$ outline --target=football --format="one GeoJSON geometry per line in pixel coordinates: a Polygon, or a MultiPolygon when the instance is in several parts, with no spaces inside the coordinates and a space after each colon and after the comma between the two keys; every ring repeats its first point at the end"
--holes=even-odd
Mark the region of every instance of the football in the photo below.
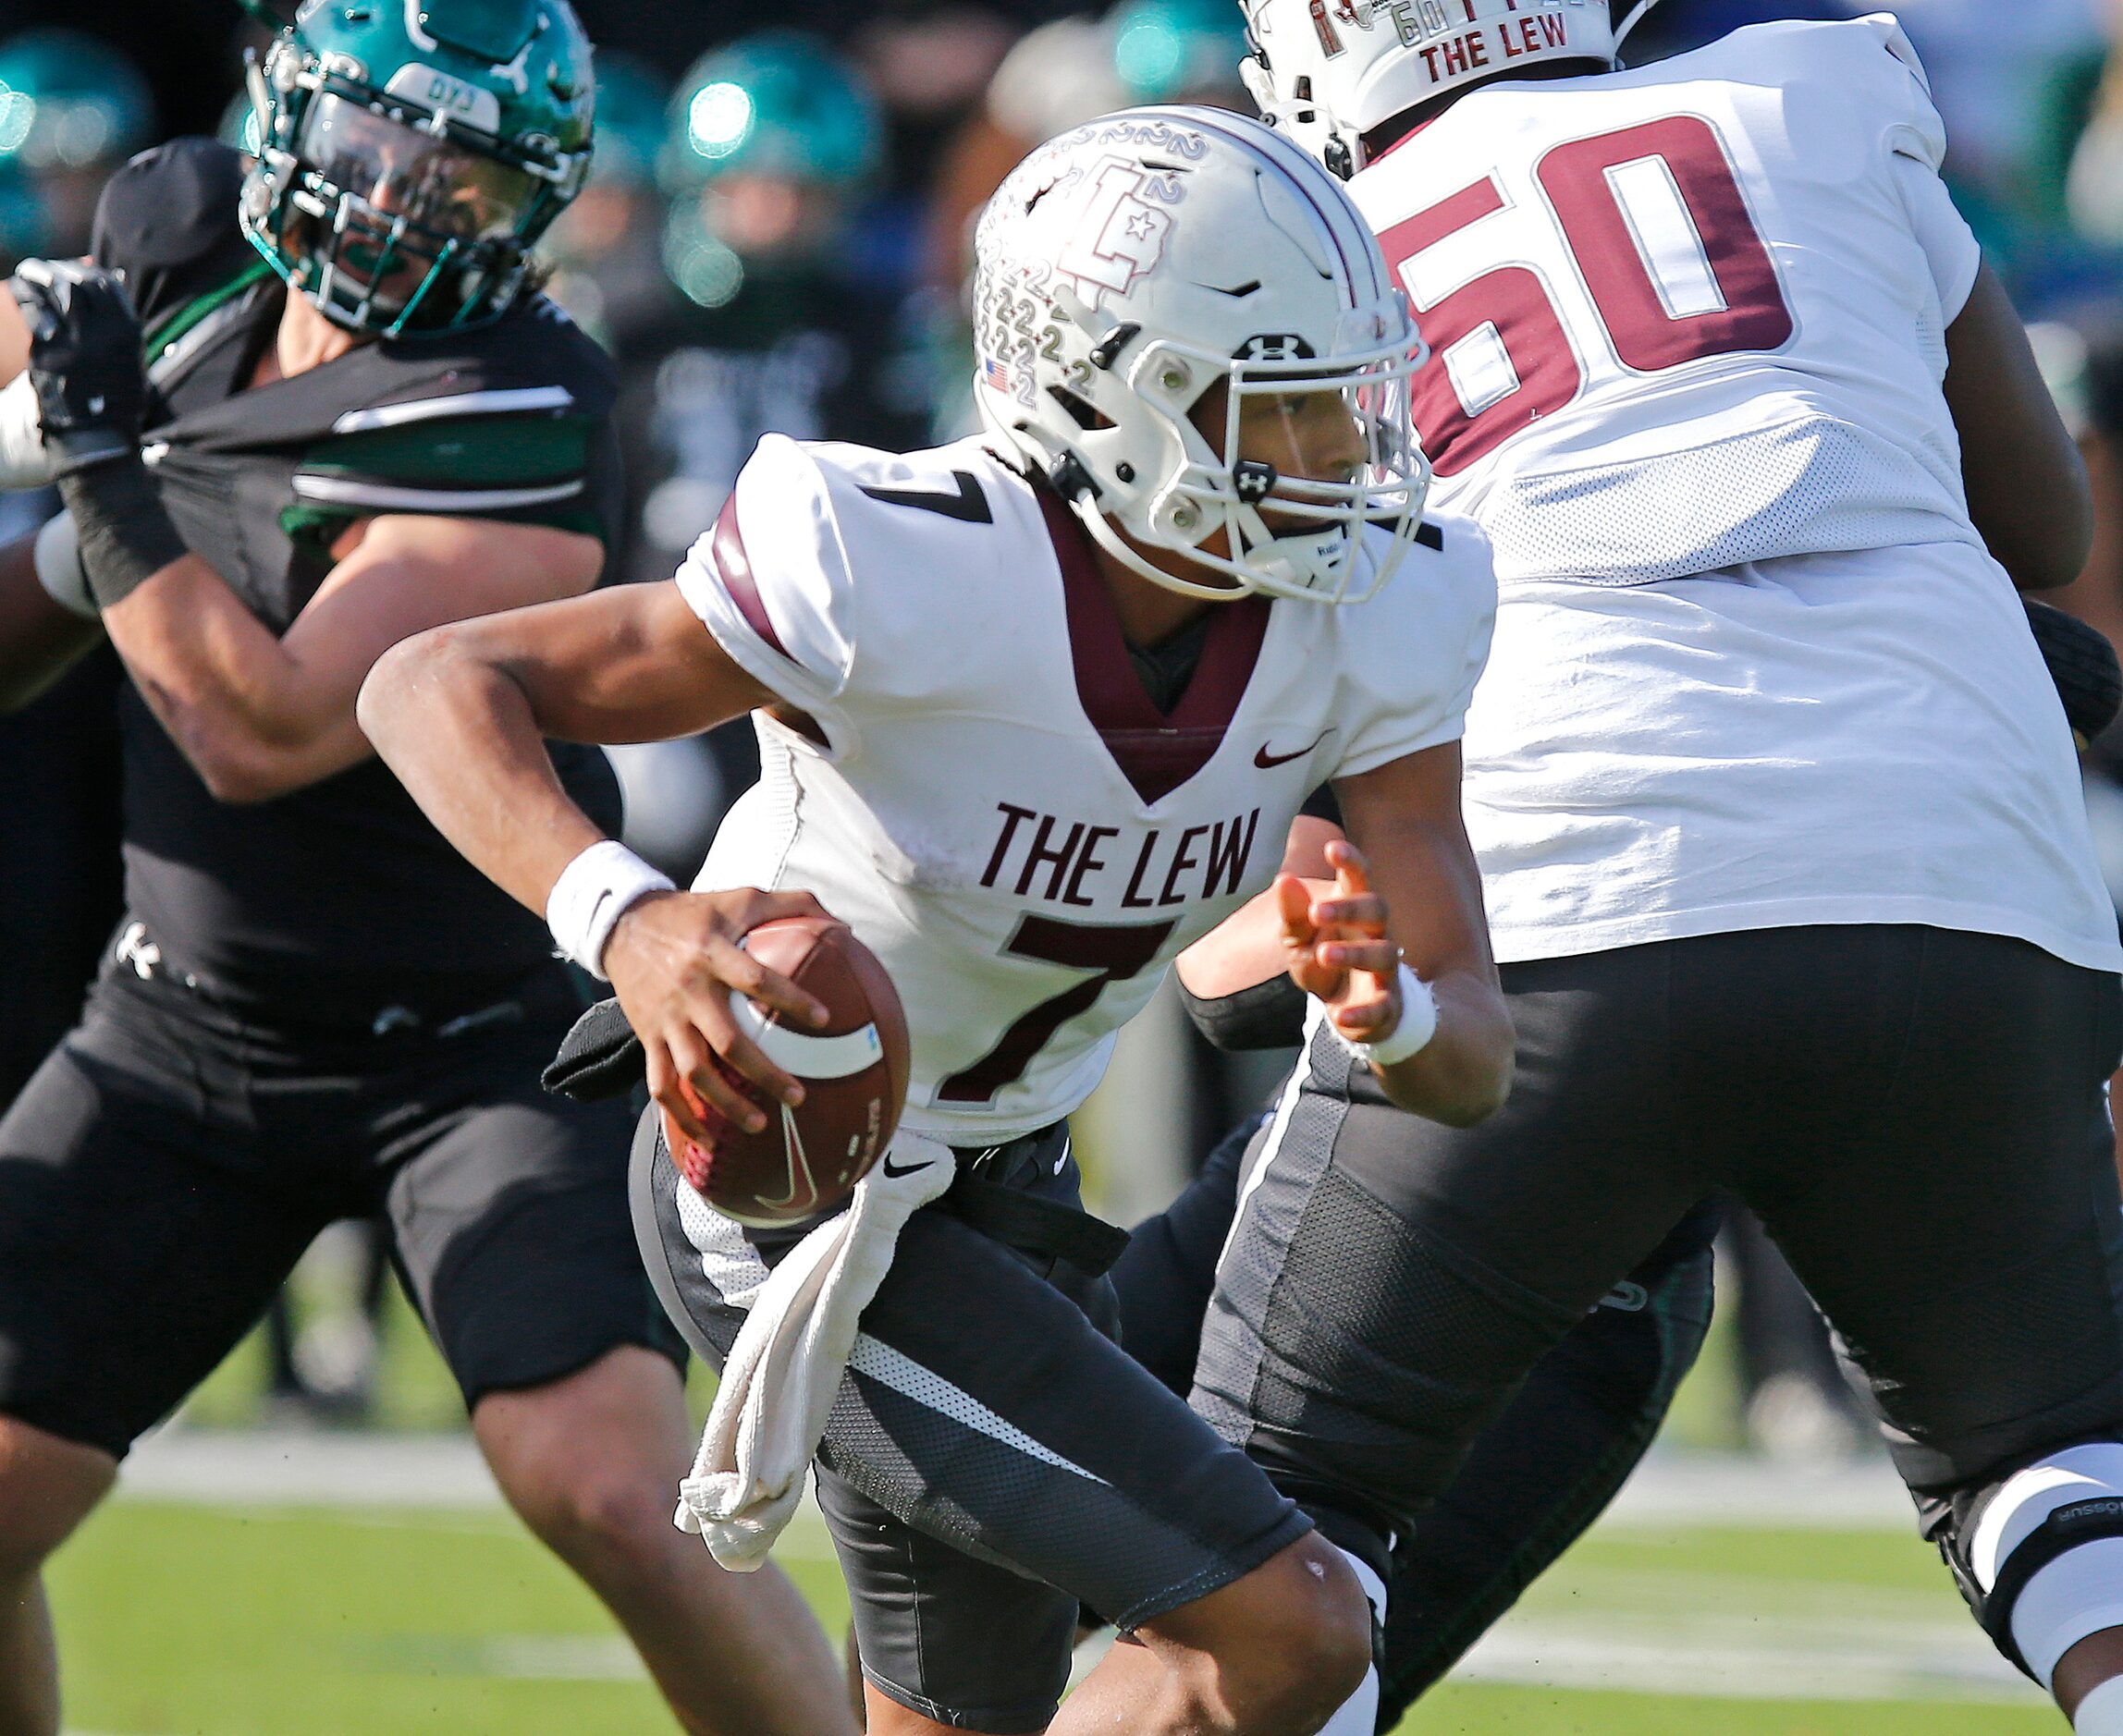
{"type": "Polygon", "coordinates": [[[798,1107],[766,1103],[767,1127],[751,1134],[703,1104],[712,1138],[705,1146],[691,1141],[664,1116],[664,1136],[681,1175],[713,1207],[741,1224],[764,1229],[795,1225],[842,1204],[886,1148],[895,1131],[909,1080],[910,1038],[900,998],[885,969],[844,923],[824,917],[792,917],[763,923],[744,936],[744,948],[826,1004],[830,1017],[821,1029],[798,1029],[742,996],[733,996],[733,1010],[742,1028],[780,1066],[804,1082],[805,1099],[798,1107]]]}

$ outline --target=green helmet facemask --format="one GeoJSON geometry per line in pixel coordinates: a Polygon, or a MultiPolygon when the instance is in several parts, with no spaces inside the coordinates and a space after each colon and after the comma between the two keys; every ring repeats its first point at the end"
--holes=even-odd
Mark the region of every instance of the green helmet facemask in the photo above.
{"type": "Polygon", "coordinates": [[[389,336],[485,324],[507,311],[527,282],[530,247],[586,180],[590,160],[594,82],[589,42],[565,0],[307,0],[251,75],[261,154],[243,189],[244,231],[288,283],[337,324],[389,336]]]}

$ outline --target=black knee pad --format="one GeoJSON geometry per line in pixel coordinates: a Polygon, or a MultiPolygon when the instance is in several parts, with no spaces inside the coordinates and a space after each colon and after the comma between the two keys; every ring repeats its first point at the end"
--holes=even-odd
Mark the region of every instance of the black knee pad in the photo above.
{"type": "Polygon", "coordinates": [[[1933,1530],[1941,1553],[1980,1624],[2006,1658],[2046,1689],[2057,1660],[2080,1640],[2123,1622],[2123,1441],[2112,1437],[2081,1441],[2027,1462],[1984,1488],[1956,1498],[1933,1530]]]}

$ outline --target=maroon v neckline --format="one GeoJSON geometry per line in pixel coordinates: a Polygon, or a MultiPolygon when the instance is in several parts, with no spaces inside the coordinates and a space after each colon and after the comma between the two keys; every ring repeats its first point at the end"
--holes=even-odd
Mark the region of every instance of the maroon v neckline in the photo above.
{"type": "Polygon", "coordinates": [[[1088,534],[1064,502],[1044,487],[1036,490],[1060,568],[1076,691],[1080,704],[1113,761],[1146,804],[1153,804],[1202,770],[1221,746],[1258,662],[1271,611],[1269,600],[1255,594],[1214,605],[1197,667],[1171,714],[1158,711],[1133,666],[1113,603],[1094,560],[1088,534]]]}

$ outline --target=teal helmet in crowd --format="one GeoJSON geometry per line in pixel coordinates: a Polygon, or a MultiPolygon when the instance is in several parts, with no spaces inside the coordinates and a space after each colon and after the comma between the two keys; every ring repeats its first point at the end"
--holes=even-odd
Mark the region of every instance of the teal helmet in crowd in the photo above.
{"type": "Polygon", "coordinates": [[[1226,0],[1124,0],[1109,17],[1114,68],[1133,104],[1163,103],[1221,87],[1240,89],[1239,64],[1246,52],[1243,12],[1226,0]]]}
{"type": "Polygon", "coordinates": [[[127,57],[92,37],[67,29],[38,27],[0,42],[0,165],[32,175],[119,162],[147,145],[154,131],[154,104],[146,80],[127,57]]]}
{"type": "Polygon", "coordinates": [[[883,152],[883,130],[875,101],[856,76],[824,41],[797,31],[771,31],[745,37],[699,59],[680,81],[669,105],[658,177],[671,198],[662,247],[666,272],[681,291],[698,305],[718,309],[734,299],[749,274],[745,259],[718,232],[706,209],[718,182],[742,175],[779,177],[837,196],[858,189],[877,172],[883,152]]]}
{"type": "Polygon", "coordinates": [[[590,169],[594,87],[590,42],[564,0],[303,0],[293,22],[278,35],[251,76],[259,155],[243,192],[244,230],[277,273],[336,324],[387,336],[480,324],[506,312],[530,279],[532,245],[585,182],[590,169]]]}
{"type": "Polygon", "coordinates": [[[874,99],[826,42],[800,31],[774,31],[749,36],[700,58],[681,80],[671,100],[661,161],[662,179],[673,194],[697,189],[722,175],[742,170],[851,188],[870,178],[882,155],[882,128],[874,99]]]}
{"type": "Polygon", "coordinates": [[[596,153],[594,177],[600,182],[650,183],[655,179],[665,130],[665,115],[670,89],[668,79],[633,56],[621,52],[599,50],[595,65],[596,153]]]}

